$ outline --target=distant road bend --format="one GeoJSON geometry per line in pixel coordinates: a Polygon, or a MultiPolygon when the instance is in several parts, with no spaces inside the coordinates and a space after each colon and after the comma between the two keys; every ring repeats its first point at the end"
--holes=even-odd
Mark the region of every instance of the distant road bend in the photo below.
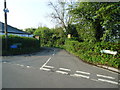
{"type": "Polygon", "coordinates": [[[40,52],[32,54],[21,55],[13,56],[6,56],[2,57],[2,87],[5,88],[118,88],[120,85],[120,81],[117,73],[106,70],[83,62],[76,57],[66,52],[65,50],[56,48],[45,48],[47,47],[43,48],[42,49],[40,52]]]}

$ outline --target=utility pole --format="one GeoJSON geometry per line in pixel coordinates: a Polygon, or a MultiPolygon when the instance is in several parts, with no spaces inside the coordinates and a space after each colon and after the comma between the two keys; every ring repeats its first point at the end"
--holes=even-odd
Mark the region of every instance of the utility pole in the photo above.
{"type": "Polygon", "coordinates": [[[5,21],[4,26],[5,38],[5,45],[7,51],[8,49],[8,39],[7,26],[7,12],[9,12],[8,8],[7,10],[6,0],[4,0],[4,13],[5,21]]]}

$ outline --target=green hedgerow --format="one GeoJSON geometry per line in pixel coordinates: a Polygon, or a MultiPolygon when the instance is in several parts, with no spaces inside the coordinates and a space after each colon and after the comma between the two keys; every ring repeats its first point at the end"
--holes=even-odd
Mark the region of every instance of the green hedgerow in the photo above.
{"type": "Polygon", "coordinates": [[[6,51],[5,44],[5,35],[1,35],[3,36],[0,36],[1,39],[2,37],[2,55],[8,55],[21,54],[28,53],[38,50],[40,48],[40,44],[39,40],[38,40],[34,38],[27,37],[23,37],[12,35],[8,35],[7,44],[7,49],[6,51]],[[11,48],[12,45],[16,45],[19,47],[15,48],[11,48]]]}

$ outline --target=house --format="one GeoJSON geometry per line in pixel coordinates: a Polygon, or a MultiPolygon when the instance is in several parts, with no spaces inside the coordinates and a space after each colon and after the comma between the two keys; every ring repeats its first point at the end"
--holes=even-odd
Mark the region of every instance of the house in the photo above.
{"type": "MultiPolygon", "coordinates": [[[[33,37],[33,35],[24,31],[18,29],[9,25],[7,25],[7,29],[8,35],[16,35],[26,37],[33,37]]],[[[0,35],[5,35],[4,27],[4,23],[0,22],[0,35]]]]}

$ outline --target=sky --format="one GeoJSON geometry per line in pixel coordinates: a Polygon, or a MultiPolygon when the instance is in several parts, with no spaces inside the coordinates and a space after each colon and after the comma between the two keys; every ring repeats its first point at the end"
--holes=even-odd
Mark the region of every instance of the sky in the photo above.
{"type": "MultiPolygon", "coordinates": [[[[52,20],[51,19],[50,16],[49,16],[52,11],[52,10],[48,5],[49,0],[6,0],[7,2],[7,8],[9,9],[9,13],[7,13],[7,21],[8,25],[10,25],[19,29],[32,28],[38,28],[36,27],[43,25],[41,26],[46,26],[50,28],[53,28],[54,27],[54,23],[50,21],[52,20]]],[[[0,0],[0,21],[4,22],[4,11],[3,13],[4,5],[4,0],[0,0]]],[[[55,0],[51,0],[53,1],[55,0]]]]}
{"type": "MultiPolygon", "coordinates": [[[[32,28],[38,28],[36,27],[43,25],[41,26],[46,26],[50,28],[53,28],[55,26],[53,22],[51,20],[50,16],[49,16],[52,11],[52,10],[48,5],[48,3],[50,0],[6,0],[7,2],[7,8],[9,9],[9,13],[7,13],[8,20],[7,18],[8,25],[10,25],[19,29],[32,28]]],[[[0,21],[4,22],[4,11],[3,13],[4,5],[4,0],[0,0],[0,21]]],[[[51,0],[53,2],[58,1],[56,0],[51,0]]],[[[78,1],[82,1],[84,0],[80,0],[78,1]]],[[[104,1],[106,0],[101,0],[104,1]]],[[[63,1],[65,0],[61,0],[63,1]]],[[[91,0],[93,1],[95,0],[91,0]]],[[[117,0],[113,0],[115,1],[117,0]]]]}

